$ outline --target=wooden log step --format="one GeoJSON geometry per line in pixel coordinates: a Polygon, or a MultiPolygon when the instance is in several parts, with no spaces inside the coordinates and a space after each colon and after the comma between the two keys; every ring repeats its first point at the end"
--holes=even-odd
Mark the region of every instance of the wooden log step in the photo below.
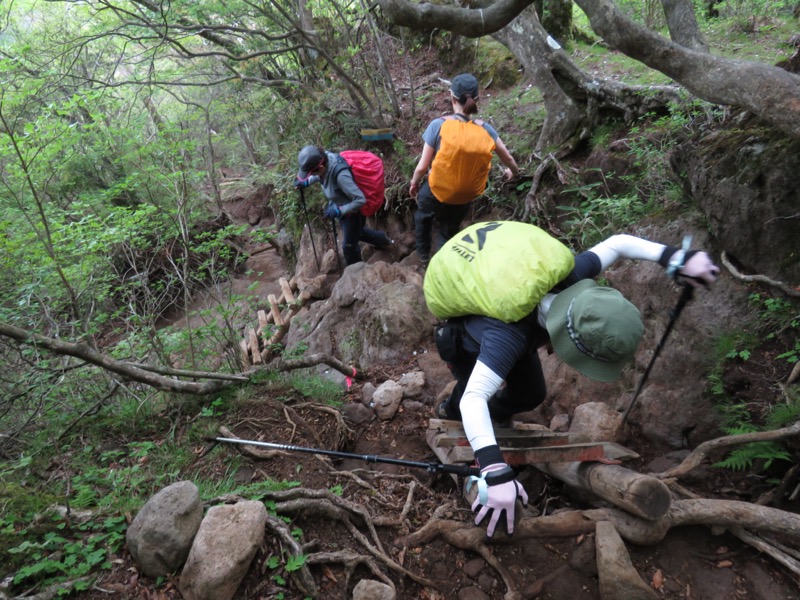
{"type": "MultiPolygon", "coordinates": [[[[586,462],[616,463],[620,459],[613,456],[631,457],[634,453],[617,444],[609,442],[598,442],[596,443],[564,444],[553,446],[518,448],[512,448],[500,446],[505,462],[510,465],[519,466],[535,466],[541,463],[586,462]]],[[[470,446],[457,446],[449,448],[439,447],[434,450],[447,450],[446,455],[450,463],[470,463],[474,461],[474,454],[470,446]]]]}
{"type": "Polygon", "coordinates": [[[282,290],[282,292],[284,303],[288,303],[290,304],[295,302],[295,297],[292,291],[291,287],[289,283],[284,277],[279,279],[279,284],[282,290]]]}
{"type": "Polygon", "coordinates": [[[546,473],[576,488],[588,491],[605,500],[633,514],[648,520],[658,520],[667,513],[671,505],[671,493],[665,483],[651,476],[636,472],[617,465],[594,463],[540,463],[535,466],[546,473]]]}
{"type": "MultiPolygon", "coordinates": [[[[514,423],[514,428],[495,428],[494,433],[499,445],[512,447],[529,446],[547,446],[560,445],[569,443],[569,434],[554,432],[540,425],[519,423],[514,423]]],[[[429,419],[429,430],[437,432],[434,438],[438,445],[443,447],[462,446],[468,446],[469,444],[462,426],[461,422],[457,421],[437,419],[429,419]]]]}

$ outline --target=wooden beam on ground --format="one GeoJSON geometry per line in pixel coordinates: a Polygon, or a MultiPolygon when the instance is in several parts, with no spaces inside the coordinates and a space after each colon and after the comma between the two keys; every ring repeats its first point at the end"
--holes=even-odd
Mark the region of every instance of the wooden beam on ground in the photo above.
{"type": "Polygon", "coordinates": [[[240,349],[241,351],[240,356],[240,360],[242,367],[242,371],[245,371],[249,369],[251,365],[251,362],[249,356],[249,347],[246,339],[240,340],[240,349]]]}
{"type": "Polygon", "coordinates": [[[252,328],[248,328],[247,334],[248,336],[248,343],[250,352],[252,359],[253,364],[262,364],[261,355],[259,347],[258,338],[256,331],[252,328]]]}
{"type": "Polygon", "coordinates": [[[667,514],[671,505],[671,494],[665,483],[653,477],[630,470],[618,465],[612,465],[597,463],[563,462],[565,463],[541,463],[534,465],[540,470],[572,486],[592,493],[633,514],[648,520],[657,520],[667,514]]]}
{"type": "Polygon", "coordinates": [[[289,283],[285,278],[281,277],[279,280],[279,284],[282,290],[283,296],[285,302],[291,304],[295,302],[295,298],[289,283]]]}
{"type": "Polygon", "coordinates": [[[259,323],[259,327],[257,333],[263,337],[267,333],[269,322],[268,323],[267,313],[263,310],[257,310],[257,316],[259,323]]]}
{"type": "Polygon", "coordinates": [[[270,305],[272,318],[274,323],[279,327],[283,327],[284,323],[281,313],[279,305],[277,299],[273,293],[268,296],[268,301],[270,305]]]}

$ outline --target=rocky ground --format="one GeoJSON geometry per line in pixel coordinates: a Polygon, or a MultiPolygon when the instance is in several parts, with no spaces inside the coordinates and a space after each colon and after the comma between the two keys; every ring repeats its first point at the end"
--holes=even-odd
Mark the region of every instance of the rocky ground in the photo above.
{"type": "MultiPolygon", "coordinates": [[[[442,535],[422,541],[414,535],[436,518],[461,524],[469,531],[472,515],[462,496],[460,480],[414,468],[366,462],[359,459],[335,460],[305,453],[287,453],[264,460],[249,456],[235,473],[229,473],[229,458],[239,447],[197,447],[198,460],[181,476],[190,479],[198,474],[232,480],[237,486],[250,486],[270,480],[295,482],[311,496],[323,490],[332,491],[347,503],[347,509],[330,512],[313,505],[290,516],[290,526],[315,562],[309,569],[319,589],[319,597],[334,600],[351,598],[355,584],[362,579],[391,579],[399,598],[434,600],[477,600],[517,598],[600,598],[593,532],[565,536],[501,539],[485,545],[442,535]],[[508,580],[520,595],[508,595],[508,580]]],[[[374,363],[347,389],[344,405],[336,410],[314,404],[294,391],[275,384],[256,386],[249,398],[221,417],[219,424],[241,438],[424,462],[437,460],[424,440],[435,398],[452,378],[430,343],[424,342],[388,364],[374,363]],[[371,391],[385,381],[416,371],[424,372],[426,384],[420,396],[405,400],[393,419],[380,420],[368,406],[371,391]]],[[[788,571],[725,531],[703,526],[674,527],[656,546],[626,545],[639,575],[660,598],[708,600],[800,598],[799,588],[788,571]]],[[[300,600],[306,596],[285,568],[285,549],[278,538],[268,536],[235,598],[300,600]]],[[[555,479],[529,466],[519,473],[531,500],[525,516],[551,515],[596,507],[597,501],[574,493],[555,479]]],[[[109,590],[120,598],[180,598],[176,578],[157,582],[138,576],[129,554],[117,556],[114,572],[81,598],[107,598],[109,590]]],[[[703,467],[684,483],[697,496],[754,501],[769,487],[763,475],[703,467]]],[[[687,452],[668,452],[635,423],[625,444],[641,456],[625,465],[645,473],[677,463],[687,452]]],[[[576,401],[554,397],[521,420],[548,425],[554,416],[568,412],[576,401]]],[[[758,372],[729,373],[732,383],[746,378],[755,395],[776,378],[771,369],[758,372]]],[[[388,261],[400,260],[410,270],[417,271],[407,240],[388,261]]],[[[274,274],[283,264],[272,252],[259,255],[260,268],[274,274]]],[[[272,289],[268,273],[260,277],[265,296],[272,289]]]]}

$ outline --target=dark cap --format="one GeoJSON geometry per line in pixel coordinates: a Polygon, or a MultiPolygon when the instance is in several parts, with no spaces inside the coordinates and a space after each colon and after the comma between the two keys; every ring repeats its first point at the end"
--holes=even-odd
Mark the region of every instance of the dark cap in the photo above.
{"type": "Polygon", "coordinates": [[[470,74],[464,73],[466,74],[460,74],[453,78],[451,82],[451,94],[463,105],[466,101],[468,96],[476,100],[478,99],[478,82],[477,78],[470,74]]]}
{"type": "Polygon", "coordinates": [[[299,171],[297,177],[302,180],[306,179],[311,171],[314,171],[324,163],[326,158],[324,152],[316,146],[309,145],[302,148],[298,155],[298,159],[299,171]]]}

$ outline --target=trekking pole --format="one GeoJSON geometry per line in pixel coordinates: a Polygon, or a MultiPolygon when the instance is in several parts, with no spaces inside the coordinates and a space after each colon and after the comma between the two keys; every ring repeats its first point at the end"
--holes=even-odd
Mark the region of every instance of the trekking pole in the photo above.
{"type": "Polygon", "coordinates": [[[317,267],[319,272],[321,269],[320,262],[317,254],[313,238],[313,235],[304,195],[304,188],[300,187],[299,188],[301,203],[305,216],[309,231],[309,236],[311,241],[312,249],[314,254],[317,267]]]}
{"type": "Polygon", "coordinates": [[[480,476],[480,468],[464,465],[453,465],[434,462],[421,462],[370,455],[366,455],[281,444],[266,442],[253,441],[231,438],[206,438],[216,443],[225,443],[256,446],[279,450],[323,455],[338,458],[350,458],[372,463],[384,463],[425,469],[433,473],[437,472],[467,476],[473,475],[480,476]]]}
{"type": "Polygon", "coordinates": [[[670,318],[665,331],[661,339],[658,343],[650,362],[644,372],[637,388],[624,413],[622,419],[622,425],[626,422],[628,416],[646,381],[655,361],[662,349],[669,334],[683,309],[693,297],[693,292],[694,288],[688,283],[684,283],[682,292],[677,304],[670,312],[670,318]]]}
{"type": "Polygon", "coordinates": [[[343,272],[343,268],[341,263],[341,259],[339,255],[339,250],[337,234],[335,219],[331,218],[331,222],[334,242],[334,248],[338,266],[340,274],[344,273],[343,272]]]}

